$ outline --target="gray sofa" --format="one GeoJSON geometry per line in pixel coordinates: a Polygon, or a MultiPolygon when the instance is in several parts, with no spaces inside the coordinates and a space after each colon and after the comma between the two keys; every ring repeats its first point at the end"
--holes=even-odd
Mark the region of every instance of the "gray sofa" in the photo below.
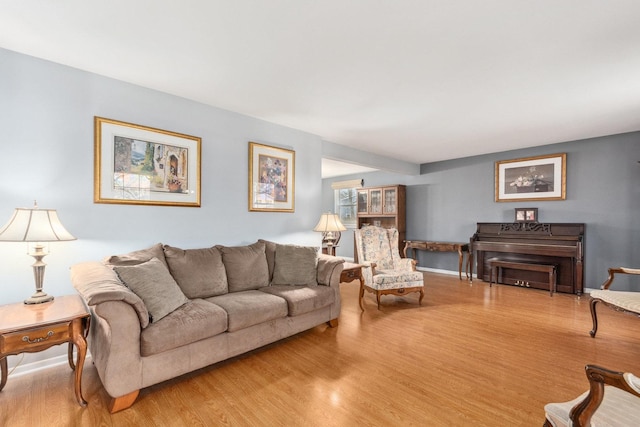
{"type": "Polygon", "coordinates": [[[100,378],[107,392],[112,398],[108,409],[113,413],[130,407],[135,401],[141,389],[277,341],[326,322],[332,327],[337,326],[340,307],[339,283],[343,260],[318,253],[317,248],[286,245],[260,240],[251,245],[232,247],[219,246],[186,250],[161,244],[125,255],[111,256],[101,262],[84,262],[71,267],[72,284],[85,301],[92,314],[89,336],[89,348],[100,378]]]}

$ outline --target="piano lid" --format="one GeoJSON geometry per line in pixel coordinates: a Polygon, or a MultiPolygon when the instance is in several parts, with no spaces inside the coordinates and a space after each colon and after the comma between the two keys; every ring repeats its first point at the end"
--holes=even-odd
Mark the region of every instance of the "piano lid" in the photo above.
{"type": "Polygon", "coordinates": [[[581,223],[549,223],[527,222],[515,222],[511,223],[477,223],[477,230],[474,238],[486,237],[525,238],[538,238],[549,237],[563,238],[570,237],[582,239],[585,229],[585,224],[581,223]]]}

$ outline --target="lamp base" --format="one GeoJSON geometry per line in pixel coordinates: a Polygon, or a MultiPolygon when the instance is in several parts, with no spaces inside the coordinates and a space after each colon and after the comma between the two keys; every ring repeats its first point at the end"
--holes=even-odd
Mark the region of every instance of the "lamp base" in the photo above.
{"type": "Polygon", "coordinates": [[[54,300],[54,296],[49,295],[41,291],[38,291],[29,298],[24,300],[24,304],[39,304],[48,302],[54,300]]]}

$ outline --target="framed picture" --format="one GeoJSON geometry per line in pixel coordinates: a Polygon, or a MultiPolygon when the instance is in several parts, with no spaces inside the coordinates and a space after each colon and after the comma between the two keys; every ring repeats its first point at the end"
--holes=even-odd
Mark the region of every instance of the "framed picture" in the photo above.
{"type": "Polygon", "coordinates": [[[564,200],[566,196],[566,153],[556,154],[495,162],[495,202],[541,200],[564,200]]]}
{"type": "Polygon", "coordinates": [[[515,222],[538,222],[538,208],[515,208],[515,222]]]}
{"type": "Polygon", "coordinates": [[[99,117],[94,117],[95,142],[94,165],[94,203],[174,206],[200,207],[201,145],[201,138],[99,117]]]}
{"type": "Polygon", "coordinates": [[[295,160],[295,151],[273,147],[249,141],[249,211],[290,212],[294,212],[295,160]]]}

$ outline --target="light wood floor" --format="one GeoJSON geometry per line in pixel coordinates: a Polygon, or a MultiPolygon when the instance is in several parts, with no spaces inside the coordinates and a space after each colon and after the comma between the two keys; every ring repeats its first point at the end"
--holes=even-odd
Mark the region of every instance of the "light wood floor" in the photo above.
{"type": "Polygon", "coordinates": [[[108,398],[91,363],[86,365],[82,384],[88,408],[80,408],[73,395],[73,376],[68,366],[55,367],[40,373],[10,379],[0,395],[0,426],[131,426],[441,426],[540,426],[544,421],[543,405],[548,402],[569,400],[588,388],[583,365],[593,363],[620,370],[640,373],[640,319],[600,306],[600,330],[596,339],[590,338],[589,298],[556,293],[552,298],[547,292],[501,285],[490,287],[483,281],[470,284],[453,276],[425,273],[426,294],[422,306],[417,306],[417,293],[403,298],[384,296],[382,310],[377,311],[373,295],[367,293],[363,315],[358,308],[356,282],[342,285],[343,307],[338,328],[320,326],[249,354],[143,390],[132,408],[110,416],[106,408],[108,398]]]}

